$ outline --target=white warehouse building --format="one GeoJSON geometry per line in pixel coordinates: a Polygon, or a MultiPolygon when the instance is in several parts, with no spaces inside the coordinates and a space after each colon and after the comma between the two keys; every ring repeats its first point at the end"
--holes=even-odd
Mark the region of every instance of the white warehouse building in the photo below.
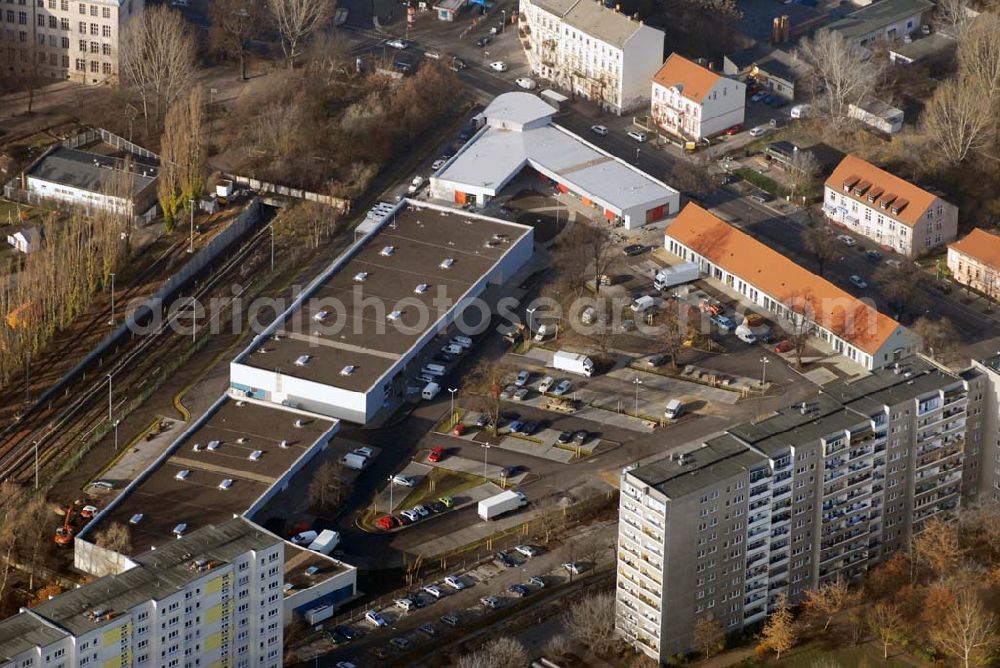
{"type": "Polygon", "coordinates": [[[510,280],[533,255],[533,228],[404,198],[308,286],[296,300],[230,364],[230,392],[233,396],[252,398],[363,424],[399,405],[421,371],[421,356],[427,345],[457,322],[470,324],[465,331],[489,321],[489,310],[475,299],[510,280]]]}
{"type": "Polygon", "coordinates": [[[535,170],[540,179],[553,185],[559,192],[577,197],[584,205],[595,209],[596,216],[629,229],[635,229],[678,213],[680,196],[676,190],[556,124],[551,117],[558,111],[533,94],[516,92],[499,95],[482,113],[483,126],[430,180],[431,197],[461,205],[470,204],[483,207],[525,169],[535,170]]]}

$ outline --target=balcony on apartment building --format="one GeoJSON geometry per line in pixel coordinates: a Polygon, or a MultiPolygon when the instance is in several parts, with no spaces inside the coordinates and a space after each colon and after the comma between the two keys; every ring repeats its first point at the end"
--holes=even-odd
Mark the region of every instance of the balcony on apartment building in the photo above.
{"type": "Polygon", "coordinates": [[[769,481],[751,488],[748,494],[748,500],[752,503],[756,500],[770,495],[770,486],[769,481]]]}
{"type": "Polygon", "coordinates": [[[943,503],[936,503],[928,507],[915,511],[913,522],[915,523],[924,521],[940,513],[946,513],[953,510],[958,507],[960,502],[958,498],[953,498],[943,503]]]}
{"type": "Polygon", "coordinates": [[[934,461],[924,455],[936,454],[943,458],[962,452],[964,442],[961,438],[950,436],[951,437],[940,438],[928,443],[921,445],[917,448],[915,453],[918,461],[927,460],[931,463],[934,461]]]}
{"type": "Polygon", "coordinates": [[[770,515],[769,508],[765,508],[763,511],[759,512],[749,515],[747,523],[748,529],[759,523],[769,519],[770,515]]]}

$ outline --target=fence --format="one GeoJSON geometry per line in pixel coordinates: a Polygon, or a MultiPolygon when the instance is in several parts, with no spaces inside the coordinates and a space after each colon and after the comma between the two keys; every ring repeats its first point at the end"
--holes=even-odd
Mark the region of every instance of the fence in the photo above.
{"type": "Polygon", "coordinates": [[[301,189],[263,181],[246,176],[224,173],[225,178],[232,180],[234,184],[244,186],[261,193],[270,193],[321,203],[336,209],[342,214],[348,214],[351,209],[351,200],[317,193],[301,189]]]}
{"type": "Polygon", "coordinates": [[[147,159],[159,161],[160,156],[117,135],[103,128],[99,128],[86,131],[62,141],[62,146],[69,148],[77,148],[99,140],[122,151],[147,159]]]}

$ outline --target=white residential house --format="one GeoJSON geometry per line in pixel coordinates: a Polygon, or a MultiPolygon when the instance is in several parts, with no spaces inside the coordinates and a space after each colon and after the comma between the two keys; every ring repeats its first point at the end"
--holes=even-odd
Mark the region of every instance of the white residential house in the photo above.
{"type": "Polygon", "coordinates": [[[595,102],[603,108],[618,114],[641,107],[648,102],[649,81],[663,62],[664,33],[592,0],[519,0],[520,35],[532,72],[581,98],[595,102]]]}
{"type": "Polygon", "coordinates": [[[853,155],[847,155],[825,182],[823,211],[829,220],[900,254],[914,257],[955,240],[957,233],[958,208],[938,195],[912,184],[853,155]]]}
{"type": "Polygon", "coordinates": [[[40,249],[41,245],[41,235],[38,227],[28,227],[17,231],[7,236],[8,243],[18,251],[25,254],[29,254],[40,249]]]}
{"type": "Polygon", "coordinates": [[[668,133],[698,139],[720,134],[730,127],[744,123],[746,85],[735,79],[730,79],[674,52],[667,60],[652,79],[651,110],[652,121],[668,133]]]}

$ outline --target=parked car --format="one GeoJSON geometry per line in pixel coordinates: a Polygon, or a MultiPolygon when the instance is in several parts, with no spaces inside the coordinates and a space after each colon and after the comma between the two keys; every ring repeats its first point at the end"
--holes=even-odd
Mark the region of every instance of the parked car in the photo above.
{"type": "Polygon", "coordinates": [[[415,193],[422,188],[425,183],[425,179],[421,176],[418,175],[413,178],[408,188],[408,193],[412,194],[415,193]]]}
{"type": "MultiPolygon", "coordinates": [[[[452,435],[458,437],[462,436],[465,433],[466,429],[465,425],[461,423],[458,423],[452,428],[451,433],[452,435]]],[[[438,461],[436,460],[430,460],[433,461],[438,461]]]]}
{"type": "Polygon", "coordinates": [[[584,430],[579,430],[574,433],[573,438],[574,442],[581,445],[587,441],[589,437],[589,432],[584,430]]]}
{"type": "Polygon", "coordinates": [[[513,420],[508,426],[508,431],[512,434],[519,434],[523,428],[524,424],[521,420],[513,420]]]}
{"type": "Polygon", "coordinates": [[[522,435],[529,436],[533,435],[538,429],[538,422],[534,420],[525,420],[520,432],[522,435]]]}
{"type": "Polygon", "coordinates": [[[644,132],[635,130],[631,130],[627,132],[627,136],[631,138],[637,142],[645,142],[647,138],[647,134],[644,132]]]}
{"type": "Polygon", "coordinates": [[[775,96],[768,94],[763,97],[760,101],[769,106],[773,104],[776,100],[775,96]]]}
{"type": "Polygon", "coordinates": [[[656,354],[649,357],[645,360],[646,365],[652,367],[658,367],[662,365],[666,362],[667,358],[666,354],[656,354]]]}
{"type": "Polygon", "coordinates": [[[411,510],[417,513],[419,517],[423,518],[429,516],[429,511],[422,505],[417,505],[411,510]]]}
{"type": "Polygon", "coordinates": [[[376,521],[376,525],[381,529],[385,530],[389,530],[397,526],[395,518],[389,515],[387,515],[380,518],[376,521]]]}
{"type": "Polygon", "coordinates": [[[519,545],[514,548],[514,550],[526,557],[530,558],[538,555],[539,551],[531,545],[519,545]]]}
{"type": "Polygon", "coordinates": [[[466,588],[466,586],[463,581],[456,576],[448,576],[444,578],[444,583],[448,586],[456,590],[462,590],[466,588]]]}
{"type": "Polygon", "coordinates": [[[501,563],[504,567],[509,568],[517,567],[517,563],[510,555],[503,551],[500,551],[495,554],[495,559],[501,563]]]}
{"type": "Polygon", "coordinates": [[[522,401],[526,399],[530,393],[529,388],[525,387],[521,387],[516,391],[512,397],[513,401],[522,401]]]}
{"type": "Polygon", "coordinates": [[[433,501],[426,504],[427,507],[432,513],[437,514],[444,512],[447,508],[444,505],[437,501],[433,501]]]}
{"type": "Polygon", "coordinates": [[[445,506],[446,508],[450,508],[454,505],[454,501],[453,497],[448,496],[438,497],[438,502],[445,506]]]}
{"type": "Polygon", "coordinates": [[[892,259],[886,260],[885,264],[896,269],[902,269],[902,263],[899,259],[893,258],[892,259]]]}
{"type": "Polygon", "coordinates": [[[492,70],[500,72],[505,72],[508,68],[507,64],[503,61],[494,61],[489,64],[489,66],[492,70]]]}
{"type": "Polygon", "coordinates": [[[397,649],[401,651],[407,650],[411,646],[408,640],[402,637],[395,637],[390,640],[390,644],[397,649]]]}
{"type": "Polygon", "coordinates": [[[517,374],[514,384],[518,387],[524,387],[528,383],[531,373],[527,370],[520,370],[517,374]]]}
{"type": "Polygon", "coordinates": [[[476,423],[477,428],[484,428],[490,425],[491,420],[488,414],[482,412],[477,418],[476,423]]]}
{"type": "Polygon", "coordinates": [[[569,562],[563,564],[563,569],[574,575],[578,575],[583,572],[584,566],[577,562],[569,562]]]}
{"type": "Polygon", "coordinates": [[[508,385],[504,387],[499,396],[500,399],[505,400],[510,400],[516,391],[516,386],[512,385],[508,385]]]}
{"type": "Polygon", "coordinates": [[[755,93],[750,98],[752,102],[759,102],[763,100],[763,99],[769,94],[762,90],[760,90],[755,93]]]}
{"type": "Polygon", "coordinates": [[[880,251],[876,250],[867,250],[866,253],[866,257],[871,261],[877,263],[881,261],[883,257],[883,255],[880,251]]]}
{"type": "MultiPolygon", "coordinates": [[[[444,449],[441,447],[435,447],[429,454],[427,459],[431,462],[436,462],[440,461],[444,453],[444,449]]],[[[455,435],[461,435],[462,432],[458,432],[458,427],[463,427],[465,425],[457,424],[455,428],[451,431],[455,435]]]]}
{"type": "Polygon", "coordinates": [[[483,48],[491,42],[491,37],[487,36],[484,36],[476,41],[476,47],[483,48]]]}
{"type": "Polygon", "coordinates": [[[756,202],[763,204],[768,202],[772,200],[773,196],[768,193],[764,191],[758,191],[750,194],[750,199],[756,202]]]}
{"type": "Polygon", "coordinates": [[[444,595],[443,591],[436,585],[427,585],[423,587],[423,591],[427,593],[436,599],[441,599],[444,595]]]}
{"type": "Polygon", "coordinates": [[[549,376],[545,376],[539,384],[538,389],[539,392],[544,394],[550,390],[555,381],[553,377],[549,376]]]}
{"type": "Polygon", "coordinates": [[[432,163],[431,168],[435,172],[441,169],[446,163],[446,161],[442,159],[438,159],[432,163]]]}
{"type": "Polygon", "coordinates": [[[514,584],[509,587],[508,591],[512,593],[518,597],[524,597],[530,594],[530,589],[522,584],[514,584]]]}
{"type": "Polygon", "coordinates": [[[413,66],[410,62],[402,60],[394,61],[393,66],[396,70],[401,72],[405,74],[410,72],[413,68],[413,66]]]}
{"type": "Polygon", "coordinates": [[[492,609],[496,609],[500,607],[500,601],[498,598],[491,596],[485,596],[480,599],[480,603],[485,607],[492,609]]]}
{"type": "Polygon", "coordinates": [[[736,325],[732,319],[725,315],[717,314],[710,317],[711,322],[717,325],[722,332],[722,333],[727,334],[731,332],[735,329],[736,325]]]}
{"type": "Polygon", "coordinates": [[[545,588],[546,584],[544,578],[541,576],[533,576],[527,581],[531,584],[536,586],[540,588],[545,588]]]}
{"type": "Polygon", "coordinates": [[[386,45],[392,48],[400,50],[405,50],[409,48],[409,44],[406,40],[400,39],[393,39],[386,42],[386,45]]]}
{"type": "Polygon", "coordinates": [[[735,135],[744,130],[744,126],[741,124],[736,124],[726,130],[725,134],[729,136],[735,135]]]}
{"type": "Polygon", "coordinates": [[[770,128],[766,126],[759,126],[752,128],[749,132],[750,136],[754,137],[758,137],[762,136],[767,132],[768,132],[770,128]]]}
{"type": "Polygon", "coordinates": [[[623,248],[623,252],[625,255],[630,257],[639,255],[646,251],[646,246],[639,244],[633,244],[627,246],[623,248]]]}
{"type": "Polygon", "coordinates": [[[429,637],[433,637],[437,636],[437,630],[433,625],[429,624],[424,624],[417,629],[429,637]]]}
{"type": "Polygon", "coordinates": [[[837,239],[847,246],[851,247],[855,246],[857,242],[854,238],[850,236],[845,234],[837,235],[837,239]]]}
{"type": "Polygon", "coordinates": [[[557,443],[562,444],[567,444],[571,442],[573,438],[573,432],[569,431],[563,431],[558,435],[557,439],[557,443]]]}
{"type": "Polygon", "coordinates": [[[387,622],[377,611],[373,610],[369,610],[365,615],[365,620],[377,627],[383,627],[387,626],[387,622]]]}
{"type": "Polygon", "coordinates": [[[460,621],[457,613],[452,612],[445,615],[440,618],[442,623],[446,624],[453,627],[457,627],[460,621]]]}
{"type": "Polygon", "coordinates": [[[521,88],[528,90],[533,90],[537,87],[537,83],[533,79],[526,77],[520,77],[515,79],[515,83],[521,88]]]}
{"type": "Polygon", "coordinates": [[[857,288],[863,290],[867,288],[868,286],[867,282],[864,279],[857,275],[851,275],[849,278],[849,282],[857,288]]]}
{"type": "Polygon", "coordinates": [[[562,396],[570,392],[572,388],[572,384],[570,380],[564,379],[558,383],[552,391],[553,396],[562,396]]]}
{"type": "Polygon", "coordinates": [[[418,521],[420,518],[420,516],[415,510],[409,509],[407,510],[401,511],[400,515],[408,520],[412,523],[418,521]]]}
{"type": "Polygon", "coordinates": [[[779,353],[785,353],[789,352],[793,350],[795,346],[793,342],[789,340],[783,340],[775,345],[775,351],[779,353]]]}
{"type": "Polygon", "coordinates": [[[414,601],[409,598],[399,598],[401,599],[396,599],[394,603],[396,607],[408,612],[414,610],[418,607],[417,606],[414,601]]]}
{"type": "Polygon", "coordinates": [[[602,125],[592,125],[590,129],[593,133],[599,136],[607,136],[609,131],[607,127],[602,125]]]}
{"type": "Polygon", "coordinates": [[[467,68],[467,64],[461,59],[456,57],[452,60],[451,69],[456,72],[467,68]]]}
{"type": "Polygon", "coordinates": [[[415,480],[410,477],[402,475],[394,475],[391,481],[393,485],[408,487],[415,487],[415,480]]]}

